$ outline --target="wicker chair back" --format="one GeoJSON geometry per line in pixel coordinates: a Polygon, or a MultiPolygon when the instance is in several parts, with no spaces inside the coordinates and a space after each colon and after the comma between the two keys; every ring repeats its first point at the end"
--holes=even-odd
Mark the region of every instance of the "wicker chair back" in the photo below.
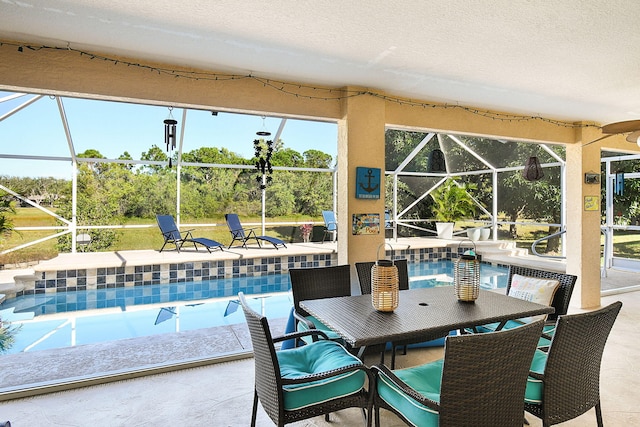
{"type": "Polygon", "coordinates": [[[310,268],[290,269],[289,271],[295,311],[304,316],[309,316],[307,312],[300,308],[299,302],[304,300],[346,296],[351,295],[350,269],[350,265],[338,265],[340,266],[317,267],[310,268]]]}
{"type": "Polygon", "coordinates": [[[602,426],[599,385],[601,362],[605,344],[623,303],[618,301],[596,311],[562,316],[557,320],[555,333],[549,349],[544,374],[540,378],[544,383],[542,405],[525,403],[526,411],[542,419],[545,426],[557,424],[574,418],[595,407],[598,425],[602,426]]]}
{"type": "Polygon", "coordinates": [[[578,276],[557,272],[541,270],[521,266],[511,265],[509,268],[507,288],[505,292],[509,293],[513,277],[516,274],[523,276],[557,280],[559,281],[559,286],[554,295],[552,305],[555,309],[554,313],[548,315],[547,320],[554,322],[559,316],[567,314],[568,309],[573,290],[578,276]]]}
{"type": "MultiPolygon", "coordinates": [[[[371,274],[372,268],[375,262],[359,262],[355,264],[356,270],[358,277],[361,293],[362,295],[371,294],[371,274]]],[[[395,259],[394,263],[398,269],[399,287],[400,290],[404,290],[409,289],[408,266],[406,259],[395,259]]]]}

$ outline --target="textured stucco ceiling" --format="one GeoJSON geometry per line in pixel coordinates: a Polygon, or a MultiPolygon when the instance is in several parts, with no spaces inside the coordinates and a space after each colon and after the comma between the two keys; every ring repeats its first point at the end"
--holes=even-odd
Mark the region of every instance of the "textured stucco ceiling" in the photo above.
{"type": "Polygon", "coordinates": [[[591,120],[602,123],[640,118],[640,32],[637,25],[640,3],[636,0],[573,0],[549,1],[538,0],[446,1],[437,0],[305,1],[206,0],[181,2],[162,0],[0,0],[0,38],[45,43],[141,58],[222,71],[339,87],[347,85],[366,86],[402,96],[568,120],[591,120]]]}

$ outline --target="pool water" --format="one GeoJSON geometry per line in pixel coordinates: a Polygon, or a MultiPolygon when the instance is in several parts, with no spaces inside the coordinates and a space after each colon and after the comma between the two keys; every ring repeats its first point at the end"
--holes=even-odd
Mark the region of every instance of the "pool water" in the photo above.
{"type": "MultiPolygon", "coordinates": [[[[120,288],[22,296],[7,301],[0,306],[0,316],[18,329],[13,346],[6,354],[72,346],[173,332],[184,331],[243,323],[245,319],[237,304],[237,295],[239,291],[251,296],[250,304],[258,311],[270,318],[283,318],[288,316],[293,303],[288,274],[168,284],[129,288],[120,288]]],[[[409,263],[410,288],[440,286],[452,282],[453,264],[448,262],[409,263]]],[[[507,268],[481,264],[481,287],[486,288],[506,288],[507,268]]]]}

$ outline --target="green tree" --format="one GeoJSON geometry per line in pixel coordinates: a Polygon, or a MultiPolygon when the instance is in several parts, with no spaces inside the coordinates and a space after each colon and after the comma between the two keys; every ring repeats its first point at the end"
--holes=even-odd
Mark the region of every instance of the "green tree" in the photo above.
{"type": "Polygon", "coordinates": [[[0,195],[0,240],[1,240],[9,236],[14,230],[14,224],[12,220],[8,215],[16,213],[13,197],[8,195],[5,193],[0,195]]]}
{"type": "MultiPolygon", "coordinates": [[[[102,168],[98,168],[90,164],[79,164],[78,171],[77,214],[76,221],[78,226],[89,225],[111,225],[121,223],[118,219],[119,202],[116,195],[111,194],[105,187],[105,183],[113,182],[113,176],[101,173],[102,168]]],[[[91,237],[91,242],[85,250],[95,251],[107,249],[116,242],[117,236],[114,230],[106,229],[92,229],[87,232],[91,237]]],[[[56,245],[59,251],[66,252],[71,251],[72,241],[69,233],[59,237],[56,245]]],[[[72,216],[72,205],[70,199],[66,199],[57,213],[69,220],[72,216]]]]}
{"type": "Polygon", "coordinates": [[[318,150],[312,149],[304,152],[303,154],[304,160],[304,164],[306,167],[323,168],[331,168],[332,156],[318,150]]]}
{"type": "MultiPolygon", "coordinates": [[[[148,161],[161,162],[165,163],[170,159],[161,148],[154,144],[149,150],[141,154],[141,160],[148,161]]],[[[150,164],[152,165],[146,165],[141,168],[142,171],[150,173],[156,173],[161,171],[166,167],[163,165],[150,164]]]]}

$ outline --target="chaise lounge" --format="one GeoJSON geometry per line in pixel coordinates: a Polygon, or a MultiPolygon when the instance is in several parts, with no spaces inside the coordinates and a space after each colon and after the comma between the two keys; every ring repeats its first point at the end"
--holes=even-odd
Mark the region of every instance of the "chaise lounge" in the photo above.
{"type": "Polygon", "coordinates": [[[277,250],[281,246],[286,248],[285,242],[280,239],[273,237],[264,235],[258,236],[253,229],[246,229],[242,227],[240,220],[237,214],[225,214],[225,219],[232,237],[232,240],[228,248],[231,248],[234,242],[237,241],[241,242],[241,246],[248,250],[247,242],[254,239],[260,248],[261,246],[260,240],[268,242],[272,244],[277,250]]]}
{"type": "Polygon", "coordinates": [[[164,238],[164,243],[160,251],[161,253],[167,244],[174,244],[178,253],[185,243],[193,243],[194,247],[198,250],[197,244],[204,246],[210,253],[212,249],[218,249],[223,250],[223,245],[220,243],[214,240],[206,238],[194,238],[190,232],[194,230],[189,230],[181,232],[178,228],[173,217],[170,215],[156,215],[157,222],[164,238]]]}

